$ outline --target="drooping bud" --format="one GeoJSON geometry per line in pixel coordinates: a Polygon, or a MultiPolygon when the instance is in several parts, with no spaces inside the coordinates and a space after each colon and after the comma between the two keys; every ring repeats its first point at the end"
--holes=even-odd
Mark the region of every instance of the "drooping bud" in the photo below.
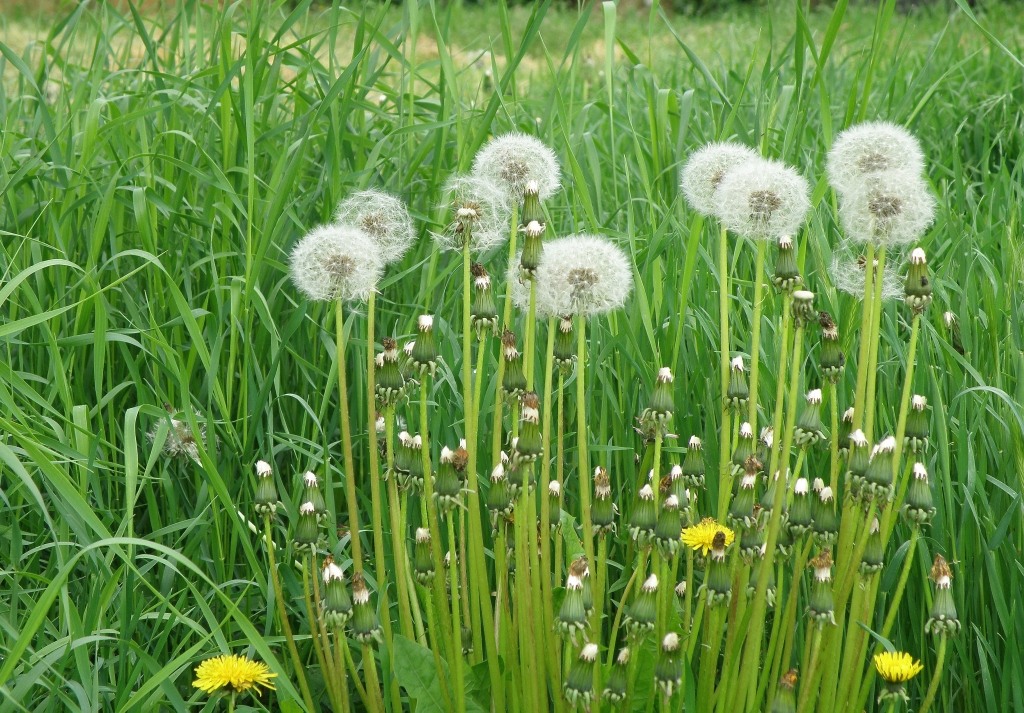
{"type": "Polygon", "coordinates": [[[772,283],[779,290],[785,292],[791,292],[803,283],[797,263],[795,245],[791,236],[781,236],[778,241],[778,249],[774,273],[772,277],[772,283]]]}
{"type": "Polygon", "coordinates": [[[926,255],[923,249],[915,248],[911,253],[909,271],[904,286],[905,302],[915,314],[920,314],[930,305],[932,298],[932,286],[928,272],[926,255]]]}

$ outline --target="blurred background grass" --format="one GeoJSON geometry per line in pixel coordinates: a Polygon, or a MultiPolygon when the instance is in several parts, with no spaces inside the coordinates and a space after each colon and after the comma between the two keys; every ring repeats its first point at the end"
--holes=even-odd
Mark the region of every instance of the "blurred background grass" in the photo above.
{"type": "MultiPolygon", "coordinates": [[[[676,188],[678,167],[688,152],[712,138],[733,136],[797,165],[816,183],[816,211],[800,247],[803,269],[822,306],[837,315],[849,354],[859,308],[833,289],[827,270],[838,233],[822,174],[824,153],[838,129],[863,117],[903,122],[921,138],[940,205],[936,224],[923,243],[935,273],[936,299],[923,330],[915,390],[930,398],[934,446],[929,456],[940,512],[922,543],[893,641],[931,663],[933,647],[921,629],[931,592],[924,578],[935,551],[954,559],[955,593],[966,632],[954,642],[943,710],[1024,710],[1021,613],[1024,453],[1020,206],[1024,149],[1020,55],[1024,10],[1015,4],[988,3],[974,21],[962,10],[938,2],[903,15],[893,3],[850,5],[782,3],[733,6],[696,16],[637,6],[532,4],[352,6],[253,2],[219,8],[171,2],[148,4],[139,12],[96,4],[4,12],[0,34],[0,473],[2,570],[0,592],[0,710],[180,709],[190,697],[190,667],[211,650],[249,646],[278,668],[261,548],[234,508],[249,512],[255,459],[274,460],[288,505],[295,476],[310,467],[329,476],[340,498],[333,328],[328,310],[301,301],[287,280],[287,250],[349,191],[372,184],[402,195],[421,224],[423,241],[387,276],[378,305],[379,335],[409,336],[418,313],[435,312],[445,365],[434,392],[433,431],[448,444],[460,435],[457,269],[426,237],[441,221],[440,186],[489,135],[516,128],[540,135],[562,158],[567,187],[549,207],[554,234],[600,229],[628,246],[637,271],[637,290],[626,312],[594,326],[590,340],[594,460],[610,467],[623,506],[633,498],[634,421],[659,365],[676,367],[677,433],[705,435],[710,457],[715,454],[717,276],[676,188]],[[196,463],[164,460],[147,441],[146,432],[167,422],[163,404],[196,411],[211,433],[196,463]],[[959,316],[955,335],[942,324],[946,309],[959,316]]],[[[885,311],[879,382],[881,428],[892,428],[904,367],[905,311],[896,303],[885,311]]],[[[734,350],[743,350],[750,317],[752,249],[735,251],[734,350]]],[[[762,404],[774,390],[773,322],[766,321],[762,404]]],[[[360,358],[351,354],[353,413],[363,413],[360,358]]],[[[881,588],[895,585],[905,549],[890,550],[881,588]]],[[[361,346],[364,324],[355,319],[352,343],[361,346]]],[[[286,586],[299,598],[302,584],[289,572],[286,586]]],[[[502,259],[490,257],[491,272],[503,275],[502,259]]],[[[576,508],[571,472],[566,506],[576,508]]]]}

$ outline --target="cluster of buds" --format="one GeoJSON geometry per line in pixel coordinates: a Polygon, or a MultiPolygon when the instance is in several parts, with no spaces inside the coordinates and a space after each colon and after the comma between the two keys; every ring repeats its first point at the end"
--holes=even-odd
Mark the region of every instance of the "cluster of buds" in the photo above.
{"type": "Polygon", "coordinates": [[[932,287],[928,272],[926,255],[922,248],[915,248],[912,252],[910,258],[910,267],[904,286],[905,302],[915,314],[920,314],[929,306],[932,300],[932,287]]]}
{"type": "Polygon", "coordinates": [[[669,698],[678,690],[682,683],[683,671],[683,663],[680,653],[680,637],[674,632],[669,632],[662,639],[659,658],[655,668],[655,681],[665,696],[669,698]]]}
{"type": "Polygon", "coordinates": [[[822,310],[819,314],[819,324],[822,338],[819,356],[819,366],[822,374],[831,384],[836,384],[844,371],[845,365],[845,356],[839,345],[839,335],[837,325],[829,313],[822,310]]]}
{"type": "Polygon", "coordinates": [[[633,637],[637,639],[643,638],[654,629],[657,611],[657,596],[659,584],[659,580],[656,574],[651,574],[643,583],[640,590],[627,610],[624,619],[625,625],[633,637]]]}
{"type": "Polygon", "coordinates": [[[375,382],[375,389],[378,401],[384,406],[394,406],[404,394],[406,384],[399,365],[399,352],[396,341],[388,336],[381,339],[382,350],[376,357],[375,382]]]}
{"type": "Polygon", "coordinates": [[[726,394],[726,402],[729,407],[735,411],[743,411],[749,402],[749,386],[747,382],[746,371],[742,356],[737,356],[731,360],[729,384],[726,394]]]}
{"type": "Polygon", "coordinates": [[[930,616],[925,625],[925,632],[940,636],[951,636],[957,634],[961,628],[951,590],[952,582],[952,573],[947,562],[941,554],[937,554],[930,574],[936,588],[930,616]]]}
{"type": "Polygon", "coordinates": [[[835,625],[831,570],[833,562],[830,550],[824,549],[808,563],[814,571],[807,611],[809,617],[815,620],[822,627],[826,622],[835,625]]]}
{"type": "Polygon", "coordinates": [[[531,279],[535,277],[543,249],[542,240],[546,225],[540,205],[539,190],[536,182],[531,182],[525,189],[520,232],[525,236],[524,245],[520,260],[520,271],[524,278],[531,279]]]}
{"type": "Polygon", "coordinates": [[[913,453],[917,454],[927,448],[929,431],[928,424],[928,404],[925,396],[914,394],[911,400],[911,407],[906,419],[904,438],[904,445],[913,453]]]}
{"type": "Polygon", "coordinates": [[[328,555],[324,561],[322,571],[324,586],[323,602],[322,603],[324,620],[330,630],[343,626],[351,617],[353,612],[353,603],[342,569],[334,561],[332,556],[328,555]]]}
{"type": "Polygon", "coordinates": [[[919,525],[927,523],[936,512],[927,469],[923,463],[917,462],[913,467],[911,480],[903,506],[903,514],[911,521],[919,525]]]}
{"type": "Polygon", "coordinates": [[[640,415],[640,421],[643,429],[647,432],[655,432],[659,430],[664,433],[667,424],[672,418],[674,407],[672,384],[674,379],[671,369],[663,366],[658,372],[654,388],[651,393],[648,405],[640,415]]]}
{"type": "Polygon", "coordinates": [[[796,260],[794,240],[789,236],[782,236],[778,241],[778,250],[772,282],[777,289],[784,292],[791,292],[803,283],[796,260]]]}
{"type": "Polygon", "coordinates": [[[254,509],[257,514],[273,516],[276,512],[279,502],[279,498],[271,466],[268,462],[261,460],[256,463],[257,482],[254,500],[254,509]]]}
{"type": "Polygon", "coordinates": [[[609,473],[602,467],[596,467],[594,473],[594,498],[591,510],[591,521],[596,535],[606,535],[615,531],[615,515],[618,508],[613,501],[609,473]]]}
{"type": "Polygon", "coordinates": [[[479,263],[472,263],[471,270],[473,281],[473,287],[470,311],[472,325],[476,330],[479,339],[483,339],[486,333],[496,333],[499,322],[499,317],[493,291],[491,279],[483,265],[479,263]]]}
{"type": "Polygon", "coordinates": [[[574,340],[574,328],[572,316],[563,316],[558,319],[552,353],[555,364],[564,375],[570,373],[576,360],[576,356],[574,340]]]}
{"type": "Polygon", "coordinates": [[[796,444],[802,447],[808,447],[824,441],[825,437],[821,417],[822,393],[821,389],[813,389],[806,394],[805,406],[797,422],[794,432],[794,437],[796,444]]]}
{"type": "Polygon", "coordinates": [[[410,351],[409,356],[411,365],[420,376],[428,375],[433,376],[436,371],[438,360],[438,351],[433,331],[433,315],[420,315],[418,319],[418,335],[410,351]]]}
{"type": "Polygon", "coordinates": [[[518,437],[514,442],[512,457],[512,467],[517,470],[526,464],[534,463],[543,453],[543,442],[540,427],[540,405],[538,395],[534,392],[524,392],[520,398],[520,432],[518,437]]]}
{"type": "Polygon", "coordinates": [[[590,577],[589,567],[585,558],[579,558],[570,565],[566,583],[565,595],[555,621],[555,627],[561,636],[572,641],[575,646],[577,634],[586,637],[586,631],[588,627],[587,610],[585,605],[584,592],[585,583],[590,577]]]}

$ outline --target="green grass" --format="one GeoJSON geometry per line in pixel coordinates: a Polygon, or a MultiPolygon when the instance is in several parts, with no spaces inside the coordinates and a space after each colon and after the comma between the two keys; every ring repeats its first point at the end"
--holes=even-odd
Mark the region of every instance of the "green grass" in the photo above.
{"type": "MultiPolygon", "coordinates": [[[[190,688],[192,667],[216,649],[246,650],[285,671],[260,539],[234,513],[250,511],[256,459],[272,460],[286,485],[307,468],[331,475],[331,512],[343,512],[331,309],[302,301],[287,278],[287,250],[355,187],[380,186],[406,198],[425,238],[386,278],[378,302],[378,334],[411,335],[417,313],[435,313],[444,364],[436,382],[431,430],[436,443],[452,443],[462,432],[459,381],[459,269],[457,259],[435,253],[426,233],[440,226],[440,186],[490,135],[516,128],[538,133],[561,157],[568,187],[550,206],[549,232],[603,231],[629,247],[638,284],[626,311],[594,325],[590,343],[591,461],[609,467],[620,503],[632,503],[637,439],[632,428],[659,366],[675,367],[676,434],[700,434],[716,454],[717,282],[714,259],[677,192],[677,169],[690,151],[712,138],[733,136],[801,167],[815,186],[816,207],[801,245],[804,274],[823,307],[837,316],[848,354],[854,353],[859,304],[832,289],[826,270],[839,233],[823,173],[824,152],[839,129],[863,117],[906,123],[922,140],[940,210],[925,241],[937,294],[923,324],[915,389],[933,404],[931,463],[939,514],[920,542],[905,603],[890,640],[925,659],[926,673],[910,687],[919,702],[935,651],[922,626],[931,591],[923,579],[936,551],[954,561],[954,590],[965,632],[952,642],[937,711],[1024,711],[1024,619],[1018,594],[1024,585],[1024,382],[1021,215],[1024,155],[1020,66],[960,11],[894,15],[877,27],[873,8],[852,6],[839,26],[830,28],[831,10],[754,9],[694,20],[632,9],[615,18],[598,4],[582,15],[541,4],[488,10],[410,4],[382,10],[237,3],[221,13],[185,1],[164,7],[158,20],[85,6],[53,22],[43,41],[0,44],[0,508],[0,710],[177,710],[206,703],[190,688]],[[210,424],[201,464],[163,459],[145,434],[165,419],[163,404],[195,407],[210,424]],[[963,354],[954,349],[941,319],[947,309],[958,314],[963,354]],[[474,65],[474,47],[494,51],[474,65]]],[[[883,312],[879,382],[879,431],[893,430],[902,381],[907,312],[894,303],[883,312]]],[[[735,250],[734,349],[743,349],[749,324],[753,249],[735,250]]],[[[1023,12],[997,4],[976,19],[1020,57],[1023,12]]],[[[761,403],[774,393],[774,321],[766,321],[761,403]]],[[[352,414],[365,414],[365,375],[357,352],[349,365],[352,414]]],[[[895,584],[904,552],[891,546],[881,589],[895,584]]],[[[301,581],[286,567],[284,585],[300,609],[301,581]]],[[[350,345],[364,346],[364,324],[354,320],[350,345]]],[[[357,421],[358,460],[364,461],[366,434],[357,421]]],[[[565,507],[576,509],[573,469],[565,507]]],[[[299,699],[282,675],[281,698],[299,699]]],[[[489,262],[492,274],[504,274],[500,255],[489,262]]],[[[299,492],[284,489],[289,510],[299,492]]]]}

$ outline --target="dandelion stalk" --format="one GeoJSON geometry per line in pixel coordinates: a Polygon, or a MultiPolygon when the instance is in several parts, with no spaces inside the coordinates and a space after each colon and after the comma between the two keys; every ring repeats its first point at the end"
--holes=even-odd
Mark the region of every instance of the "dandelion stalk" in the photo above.
{"type": "MultiPolygon", "coordinates": [[[[465,693],[465,687],[463,681],[463,658],[461,642],[461,628],[459,600],[460,596],[457,578],[457,567],[456,544],[454,521],[454,513],[448,513],[446,518],[449,549],[451,556],[450,570],[451,574],[451,610],[452,614],[451,631],[453,651],[449,659],[453,669],[455,701],[457,713],[461,713],[466,710],[465,693]]],[[[434,578],[441,579],[440,571],[434,578]]]]}
{"type": "MultiPolygon", "coordinates": [[[[551,472],[551,422],[554,355],[554,342],[556,330],[556,318],[552,316],[547,319],[547,338],[544,363],[545,368],[542,401],[542,454],[539,492],[541,496],[540,513],[540,566],[538,574],[543,602],[553,603],[552,593],[551,562],[551,504],[548,496],[551,472]]],[[[551,633],[547,635],[550,642],[545,646],[548,656],[547,668],[553,691],[558,689],[558,653],[557,638],[551,633]]],[[[551,606],[541,607],[539,614],[542,620],[542,631],[553,632],[553,612],[551,606]]]]}
{"type": "Polygon", "coordinates": [[[758,240],[756,244],[753,308],[751,327],[752,329],[750,353],[750,396],[747,421],[757,433],[757,415],[760,363],[761,324],[764,299],[764,277],[767,247],[765,240],[758,240]]]}
{"type": "Polygon", "coordinates": [[[948,637],[946,636],[941,636],[939,642],[936,662],[934,672],[925,697],[918,712],[921,713],[928,713],[932,705],[935,700],[944,670],[944,666],[948,637]]]}
{"type": "Polygon", "coordinates": [[[403,636],[413,641],[419,638],[414,633],[412,609],[413,604],[418,609],[418,600],[410,594],[407,553],[405,547],[405,532],[401,522],[401,510],[394,468],[394,444],[395,410],[393,404],[387,404],[384,411],[385,427],[385,447],[386,467],[389,477],[387,481],[389,522],[392,532],[392,546],[396,576],[400,621],[403,636]]]}
{"type": "MultiPolygon", "coordinates": [[[[591,496],[593,485],[589,465],[589,460],[586,410],[585,369],[586,363],[586,318],[579,314],[576,325],[577,337],[577,372],[576,405],[578,473],[580,481],[580,511],[583,534],[583,545],[588,562],[593,562],[598,569],[601,565],[594,557],[593,526],[591,515],[591,496]]],[[[595,581],[594,593],[594,607],[591,619],[592,631],[598,631],[601,619],[603,594],[595,581]]]]}
{"type": "MultiPolygon", "coordinates": [[[[866,256],[865,281],[862,305],[862,314],[860,332],[860,341],[858,353],[858,365],[855,392],[853,430],[863,429],[865,412],[864,411],[868,376],[867,372],[870,364],[869,351],[872,346],[871,340],[873,308],[875,291],[874,284],[876,277],[876,271],[873,266],[875,262],[875,243],[868,243],[866,256]]],[[[881,283],[881,274],[877,278],[881,283]]]]}
{"type": "Polygon", "coordinates": [[[872,438],[875,413],[876,386],[878,354],[880,345],[880,329],[882,306],[882,297],[883,277],[885,265],[886,251],[884,246],[879,248],[877,262],[877,273],[875,281],[871,323],[869,332],[871,341],[868,357],[869,359],[865,403],[864,424],[863,429],[869,440],[872,438]]]}
{"type": "Polygon", "coordinates": [[[318,663],[325,676],[325,685],[333,706],[338,704],[337,694],[335,689],[337,681],[331,673],[331,668],[328,664],[325,655],[326,642],[321,635],[321,620],[313,603],[312,592],[310,582],[310,576],[316,576],[315,571],[314,554],[312,548],[307,558],[302,564],[304,598],[311,639],[315,655],[318,663]]]}
{"type": "MultiPolygon", "coordinates": [[[[335,301],[336,347],[336,355],[339,389],[339,408],[341,425],[346,496],[349,522],[349,528],[354,570],[362,574],[363,568],[363,559],[360,538],[358,507],[356,496],[355,472],[349,415],[347,377],[345,360],[346,348],[344,325],[343,301],[339,299],[335,301]]],[[[375,419],[370,419],[371,426],[375,419]]]]}
{"type": "MultiPolygon", "coordinates": [[[[732,472],[729,456],[731,410],[727,398],[730,374],[729,328],[729,288],[730,282],[728,268],[728,231],[724,226],[720,229],[718,259],[719,281],[719,294],[721,407],[719,469],[719,492],[717,514],[717,519],[724,520],[728,506],[728,502],[732,489],[732,472]]],[[[655,468],[656,475],[661,472],[655,468]]]]}

